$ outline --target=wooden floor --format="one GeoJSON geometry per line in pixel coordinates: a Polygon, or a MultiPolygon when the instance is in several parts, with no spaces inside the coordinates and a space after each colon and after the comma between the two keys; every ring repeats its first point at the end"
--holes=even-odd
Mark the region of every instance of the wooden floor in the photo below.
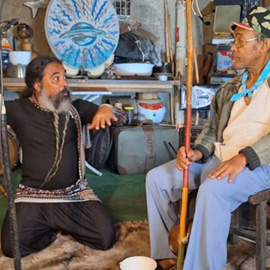
{"type": "MultiPolygon", "coordinates": [[[[256,266],[255,248],[255,244],[242,239],[238,240],[240,241],[235,245],[228,243],[228,257],[226,266],[221,270],[256,270],[256,266]]],[[[267,269],[265,270],[270,270],[270,260],[267,260],[267,269]]],[[[267,254],[270,254],[270,247],[267,247],[267,254]]]]}
{"type": "Polygon", "coordinates": [[[222,270],[233,270],[237,269],[242,270],[254,270],[256,269],[255,264],[255,245],[249,242],[242,240],[240,240],[238,244],[232,246],[229,242],[228,245],[228,257],[226,267],[222,270]]]}

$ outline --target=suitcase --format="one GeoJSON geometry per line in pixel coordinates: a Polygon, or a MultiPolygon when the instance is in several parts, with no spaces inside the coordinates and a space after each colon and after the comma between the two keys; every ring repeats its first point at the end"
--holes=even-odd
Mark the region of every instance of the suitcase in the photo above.
{"type": "Polygon", "coordinates": [[[112,132],[113,144],[108,163],[109,167],[122,175],[137,174],[144,174],[153,168],[176,158],[176,152],[178,149],[179,139],[179,135],[177,130],[173,128],[164,127],[148,124],[149,125],[113,127],[112,132]]]}

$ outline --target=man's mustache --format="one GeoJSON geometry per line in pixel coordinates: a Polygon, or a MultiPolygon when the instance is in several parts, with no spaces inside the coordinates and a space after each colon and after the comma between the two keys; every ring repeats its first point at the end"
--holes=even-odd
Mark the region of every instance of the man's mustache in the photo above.
{"type": "Polygon", "coordinates": [[[70,100],[71,95],[71,91],[68,87],[64,87],[63,90],[61,90],[55,98],[50,98],[55,108],[58,109],[61,103],[66,100],[70,100]]]}
{"type": "Polygon", "coordinates": [[[66,87],[64,87],[64,88],[59,94],[59,95],[61,98],[64,97],[70,97],[71,96],[71,92],[70,88],[66,87]]]}

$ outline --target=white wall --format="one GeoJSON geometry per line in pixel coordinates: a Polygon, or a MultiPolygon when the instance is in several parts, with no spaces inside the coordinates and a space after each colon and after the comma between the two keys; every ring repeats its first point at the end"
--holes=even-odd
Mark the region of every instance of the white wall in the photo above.
{"type": "MultiPolygon", "coordinates": [[[[164,12],[164,0],[132,0],[131,5],[131,18],[127,21],[131,24],[137,21],[141,22],[143,29],[147,30],[156,36],[160,38],[159,42],[162,47],[162,52],[165,53],[165,26],[164,22],[165,17],[164,12]]],[[[194,15],[193,26],[194,37],[195,41],[194,43],[198,52],[201,52],[202,48],[202,23],[198,16],[194,15]]],[[[168,0],[168,10],[170,14],[171,20],[171,31],[173,50],[175,49],[175,40],[176,18],[176,6],[177,0],[168,0]]],[[[209,2],[209,0],[198,0],[199,6],[202,10],[209,2]]]]}
{"type": "MultiPolygon", "coordinates": [[[[0,0],[0,21],[9,20],[17,17],[20,23],[26,23],[32,26],[34,34],[32,40],[35,50],[42,54],[48,54],[50,51],[45,35],[44,25],[45,15],[45,9],[39,9],[36,18],[32,17],[31,9],[23,5],[24,3],[33,1],[31,0],[0,0]]],[[[166,51],[164,42],[165,38],[164,13],[164,0],[131,0],[131,16],[128,22],[131,24],[135,22],[141,22],[143,29],[150,32],[160,38],[159,42],[162,48],[162,52],[166,51]]],[[[171,31],[173,50],[175,45],[175,35],[176,13],[176,4],[177,0],[168,0],[168,9],[171,19],[171,31]]],[[[194,16],[194,31],[195,43],[197,51],[200,52],[202,44],[202,23],[197,16],[194,16]]],[[[198,0],[201,10],[210,2],[207,0],[198,0]]],[[[14,33],[16,35],[15,30],[14,33]]]]}

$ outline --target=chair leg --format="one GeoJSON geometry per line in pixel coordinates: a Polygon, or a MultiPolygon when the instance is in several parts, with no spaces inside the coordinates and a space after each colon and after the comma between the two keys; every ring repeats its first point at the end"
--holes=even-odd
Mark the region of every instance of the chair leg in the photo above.
{"type": "Polygon", "coordinates": [[[265,270],[266,268],[266,250],[267,246],[266,244],[267,228],[266,223],[267,225],[266,217],[266,213],[267,201],[263,201],[256,205],[256,270],[265,270]]]}
{"type": "Polygon", "coordinates": [[[231,223],[229,236],[229,240],[232,245],[234,245],[238,243],[239,241],[239,235],[237,233],[240,225],[239,224],[239,219],[240,214],[239,213],[240,209],[238,208],[232,213],[231,218],[231,223]]]}

